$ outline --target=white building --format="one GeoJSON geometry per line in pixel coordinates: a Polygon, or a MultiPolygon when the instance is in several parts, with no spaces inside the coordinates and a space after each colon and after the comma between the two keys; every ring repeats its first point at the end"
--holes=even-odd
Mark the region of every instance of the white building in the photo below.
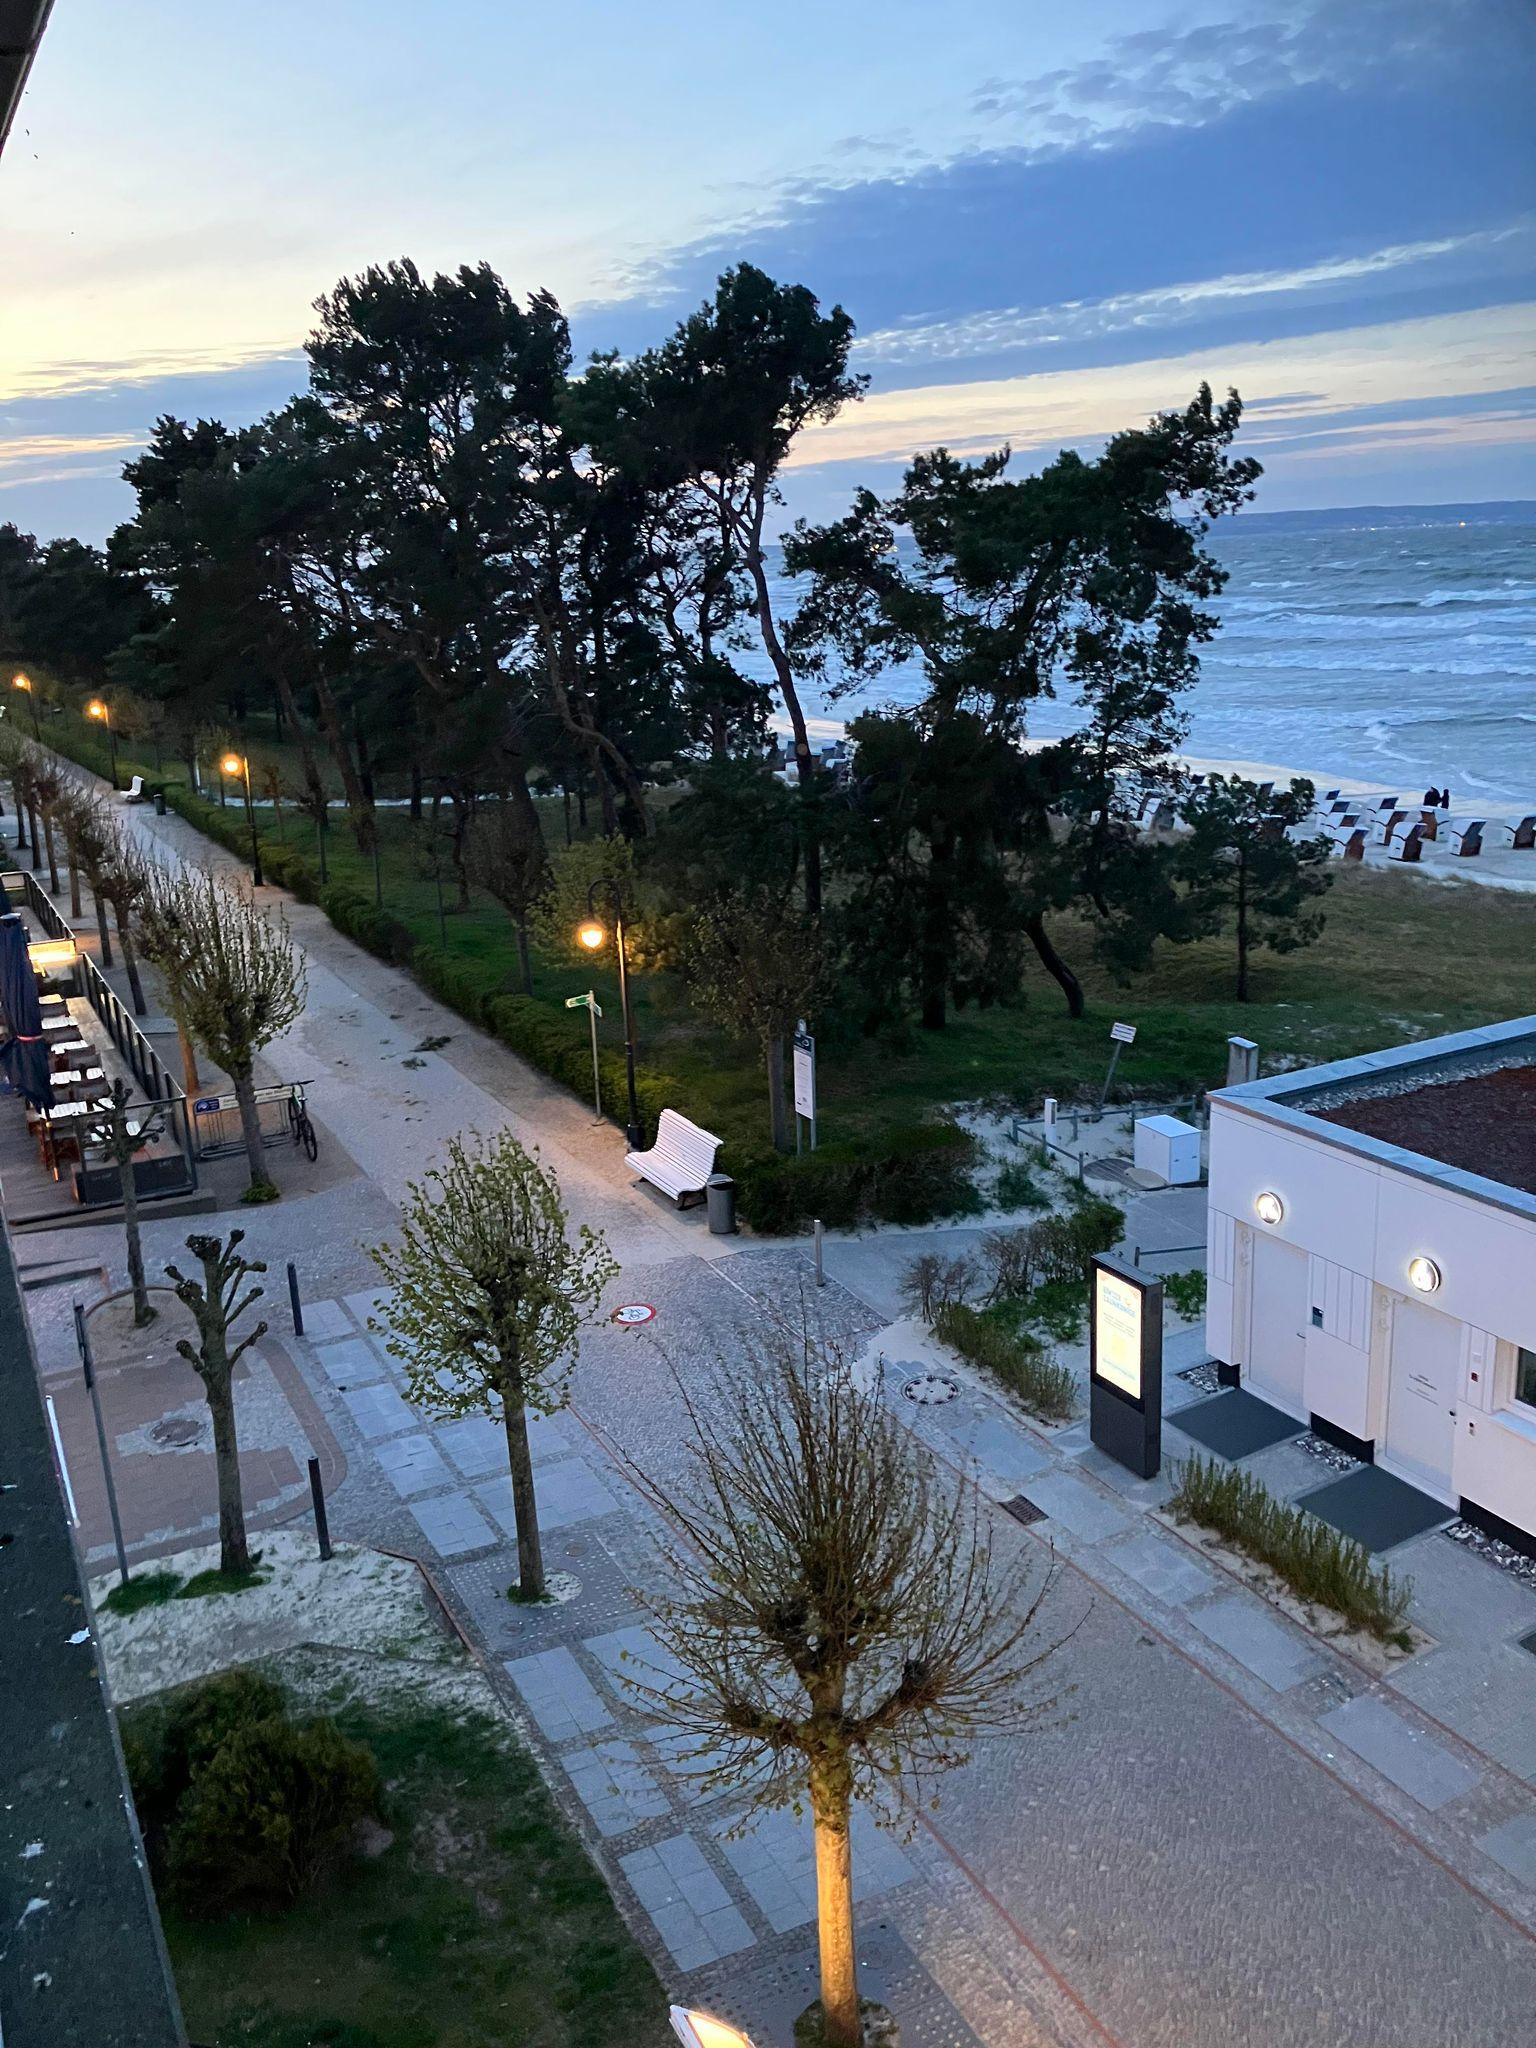
{"type": "Polygon", "coordinates": [[[1459,1511],[1468,1520],[1536,1555],[1536,1016],[1217,1091],[1210,1097],[1208,1345],[1213,1356],[1257,1395],[1459,1511]]]}

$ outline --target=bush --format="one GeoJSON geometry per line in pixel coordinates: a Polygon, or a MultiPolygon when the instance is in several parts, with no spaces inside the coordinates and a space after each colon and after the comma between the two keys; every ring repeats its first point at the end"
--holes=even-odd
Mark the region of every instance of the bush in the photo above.
{"type": "Polygon", "coordinates": [[[1183,1319],[1190,1321],[1198,1320],[1204,1314],[1207,1300],[1207,1275],[1204,1270],[1193,1269],[1165,1276],[1163,1284],[1166,1299],[1183,1319]]]}
{"type": "Polygon", "coordinates": [[[1077,1385],[1071,1372],[1047,1352],[1039,1336],[1010,1326],[1007,1320],[994,1312],[979,1312],[964,1303],[955,1302],[941,1308],[934,1324],[935,1334],[967,1360],[993,1376],[1041,1419],[1049,1421],[1067,1420],[1074,1411],[1077,1385]]]}
{"type": "Polygon", "coordinates": [[[318,901],[326,914],[337,928],[374,955],[392,964],[405,965],[411,963],[415,948],[414,934],[403,922],[358,892],[338,885],[333,885],[321,890],[318,901]]]}
{"type": "Polygon", "coordinates": [[[1377,1567],[1364,1547],[1299,1508],[1279,1500],[1253,1476],[1195,1454],[1179,1467],[1178,1484],[1167,1505],[1181,1519],[1191,1519],[1215,1531],[1248,1555],[1271,1567],[1299,1597],[1329,1608],[1383,1640],[1411,1647],[1411,1638],[1404,1626],[1412,1583],[1396,1580],[1386,1567],[1377,1567]]]}
{"type": "Polygon", "coordinates": [[[734,1162],[742,1212],[758,1231],[771,1234],[806,1228],[816,1217],[831,1228],[852,1228],[871,1219],[910,1224],[977,1212],[982,1204],[969,1174],[978,1149],[973,1138],[954,1124],[942,1123],[896,1126],[875,1138],[830,1144],[798,1157],[762,1152],[734,1162]]]}
{"type": "Polygon", "coordinates": [[[1064,1345],[1076,1344],[1082,1338],[1088,1305],[1088,1287],[1085,1279],[1061,1280],[1042,1281],[1019,1307],[1020,1316],[1025,1323],[1037,1329],[1054,1342],[1064,1345]]]}
{"type": "Polygon", "coordinates": [[[174,1894],[186,1910],[207,1915],[243,1906],[270,1907],[286,1905],[313,1888],[346,1852],[361,1820],[378,1809],[380,1788],[377,1766],[369,1749],[344,1737],[330,1720],[299,1726],[276,1716],[233,1731],[195,1775],[167,1842],[167,1868],[174,1894]]]}
{"type": "Polygon", "coordinates": [[[214,1676],[178,1698],[166,1718],[159,1742],[160,1780],[171,1808],[177,1806],[194,1778],[229,1737],[243,1729],[285,1713],[287,1697],[282,1687],[256,1673],[236,1670],[214,1676]]]}
{"type": "Polygon", "coordinates": [[[975,1261],[963,1256],[948,1258],[938,1253],[924,1253],[912,1259],[904,1269],[900,1283],[900,1298],[908,1313],[919,1316],[931,1325],[945,1307],[966,1301],[978,1282],[978,1271],[975,1261]]]}
{"type": "Polygon", "coordinates": [[[1051,1196],[1048,1190],[1041,1186],[1029,1164],[1018,1160],[1009,1160],[999,1172],[993,1191],[994,1206],[1008,1210],[1021,1209],[1039,1210],[1050,1207],[1051,1196]]]}

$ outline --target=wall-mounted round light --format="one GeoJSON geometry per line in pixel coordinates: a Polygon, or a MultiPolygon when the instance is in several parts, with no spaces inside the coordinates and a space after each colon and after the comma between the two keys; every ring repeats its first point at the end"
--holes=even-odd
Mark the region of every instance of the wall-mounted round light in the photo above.
{"type": "Polygon", "coordinates": [[[1267,1225],[1279,1225],[1285,1213],[1283,1201],[1275,1192],[1267,1190],[1261,1192],[1256,1196],[1254,1204],[1255,1212],[1260,1220],[1267,1225]]]}
{"type": "Polygon", "coordinates": [[[1433,1260],[1423,1256],[1416,1256],[1408,1264],[1408,1278],[1415,1289],[1427,1293],[1433,1292],[1440,1287],[1442,1276],[1439,1267],[1433,1260]]]}

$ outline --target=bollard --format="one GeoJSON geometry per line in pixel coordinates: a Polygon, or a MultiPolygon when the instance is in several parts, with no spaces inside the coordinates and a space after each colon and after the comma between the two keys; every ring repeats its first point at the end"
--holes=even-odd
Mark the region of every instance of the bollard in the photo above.
{"type": "Polygon", "coordinates": [[[303,1315],[295,1262],[289,1261],[287,1265],[287,1272],[293,1329],[295,1334],[303,1335],[303,1315]]]}
{"type": "Polygon", "coordinates": [[[328,1521],[318,1459],[312,1456],[307,1460],[319,1554],[322,1561],[328,1561],[334,1556],[329,1534],[328,1521]]]}
{"type": "Polygon", "coordinates": [[[820,1218],[814,1220],[814,1257],[816,1286],[821,1287],[825,1285],[825,1278],[823,1260],[823,1224],[820,1218]]]}

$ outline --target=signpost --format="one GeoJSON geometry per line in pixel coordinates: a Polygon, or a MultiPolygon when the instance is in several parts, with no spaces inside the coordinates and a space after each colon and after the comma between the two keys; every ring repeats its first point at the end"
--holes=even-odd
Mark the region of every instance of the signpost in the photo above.
{"type": "Polygon", "coordinates": [[[1163,1282],[1122,1261],[1105,1255],[1093,1258],[1090,1271],[1090,1431],[1092,1443],[1142,1479],[1155,1477],[1161,1465],[1163,1282]]]}
{"type": "Polygon", "coordinates": [[[1102,1116],[1121,1052],[1123,1046],[1134,1043],[1137,1035],[1137,1027],[1117,1020],[1111,1027],[1112,1050],[1098,1108],[1098,1114],[1102,1116]]]}
{"type": "Polygon", "coordinates": [[[594,1089],[594,1104],[596,1117],[599,1122],[603,1121],[597,1030],[597,1022],[604,1015],[596,1000],[594,991],[589,991],[584,994],[565,999],[566,1009],[584,1008],[589,1012],[594,1089]]]}
{"type": "Polygon", "coordinates": [[[814,1153],[817,1141],[816,1075],[815,1038],[807,1030],[805,1019],[800,1019],[793,1041],[793,1096],[796,1119],[796,1151],[801,1150],[801,1118],[809,1125],[809,1147],[814,1153]]]}

